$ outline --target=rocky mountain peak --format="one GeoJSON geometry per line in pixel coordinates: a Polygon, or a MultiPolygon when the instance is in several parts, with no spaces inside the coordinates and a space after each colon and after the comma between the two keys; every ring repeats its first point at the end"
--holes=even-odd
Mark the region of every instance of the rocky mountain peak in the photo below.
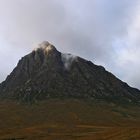
{"type": "MultiPolygon", "coordinates": [[[[33,50],[33,52],[31,54],[33,57],[34,55],[36,60],[41,58],[46,64],[46,60],[47,62],[48,60],[54,58],[52,59],[56,59],[57,62],[58,60],[62,62],[66,70],[69,70],[73,62],[78,59],[78,57],[74,55],[67,53],[62,53],[57,50],[54,45],[53,45],[47,41],[44,41],[40,44],[39,44],[37,48],[33,50]]],[[[53,60],[49,60],[51,61],[53,60]]],[[[60,62],[59,63],[60,65],[60,62]]]]}
{"type": "Polygon", "coordinates": [[[48,53],[53,51],[57,51],[57,50],[52,44],[47,41],[43,41],[42,43],[38,45],[39,46],[32,51],[40,51],[40,50],[44,52],[45,54],[49,54],[48,53]]]}
{"type": "Polygon", "coordinates": [[[129,102],[139,102],[140,98],[140,91],[137,89],[131,87],[125,83],[114,76],[114,75],[107,71],[101,66],[96,65],[89,61],[74,55],[59,52],[53,45],[46,41],[45,41],[40,44],[38,48],[33,51],[29,54],[23,57],[19,62],[17,66],[7,78],[4,82],[0,84],[0,97],[2,96],[6,98],[15,98],[19,100],[26,101],[34,101],[42,99],[53,98],[88,98],[92,99],[92,98],[105,100],[129,102]]]}

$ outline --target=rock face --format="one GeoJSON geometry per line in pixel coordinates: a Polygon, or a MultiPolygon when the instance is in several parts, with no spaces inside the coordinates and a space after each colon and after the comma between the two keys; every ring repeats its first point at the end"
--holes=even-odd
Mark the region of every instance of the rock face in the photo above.
{"type": "Polygon", "coordinates": [[[68,54],[63,54],[58,51],[53,45],[47,42],[43,42],[38,48],[34,50],[29,54],[22,58],[19,62],[17,66],[4,82],[0,84],[0,96],[6,98],[13,98],[24,101],[33,101],[56,97],[63,98],[94,98],[108,100],[117,101],[117,100],[133,102],[134,101],[136,102],[140,100],[140,90],[129,87],[128,85],[117,78],[111,73],[106,71],[102,66],[98,66],[89,61],[79,57],[68,54]]]}

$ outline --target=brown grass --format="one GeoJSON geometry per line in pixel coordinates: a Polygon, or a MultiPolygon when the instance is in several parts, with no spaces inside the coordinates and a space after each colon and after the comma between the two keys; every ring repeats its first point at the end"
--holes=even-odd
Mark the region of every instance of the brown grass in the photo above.
{"type": "Polygon", "coordinates": [[[18,104],[14,102],[6,101],[1,101],[0,106],[0,140],[18,140],[22,139],[29,140],[140,140],[140,107],[130,105],[126,106],[114,105],[116,104],[101,102],[94,101],[70,100],[62,100],[55,99],[51,100],[45,101],[32,105],[22,104],[18,104]]]}

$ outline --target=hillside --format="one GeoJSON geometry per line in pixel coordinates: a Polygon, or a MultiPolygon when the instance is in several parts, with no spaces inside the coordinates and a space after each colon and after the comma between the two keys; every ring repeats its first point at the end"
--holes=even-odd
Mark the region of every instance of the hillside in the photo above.
{"type": "Polygon", "coordinates": [[[63,100],[57,99],[50,99],[46,101],[42,101],[37,104],[30,105],[26,104],[18,104],[12,101],[0,101],[0,140],[19,140],[23,139],[28,140],[58,140],[56,139],[65,140],[119,140],[117,139],[126,140],[140,140],[140,107],[132,105],[127,105],[121,106],[118,104],[109,103],[105,102],[100,102],[96,100],[91,101],[87,100],[68,99],[63,100]]]}

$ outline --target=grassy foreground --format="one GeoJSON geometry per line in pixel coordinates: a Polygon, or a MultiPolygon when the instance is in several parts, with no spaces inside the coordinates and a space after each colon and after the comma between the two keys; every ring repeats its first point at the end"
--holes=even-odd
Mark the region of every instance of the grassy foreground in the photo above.
{"type": "Polygon", "coordinates": [[[0,140],[59,140],[140,140],[140,107],[132,105],[119,105],[112,103],[108,103],[100,101],[88,101],[72,99],[67,99],[63,100],[57,99],[49,99],[48,101],[44,101],[36,103],[31,105],[25,104],[19,104],[15,102],[7,101],[0,101],[0,140]]]}

